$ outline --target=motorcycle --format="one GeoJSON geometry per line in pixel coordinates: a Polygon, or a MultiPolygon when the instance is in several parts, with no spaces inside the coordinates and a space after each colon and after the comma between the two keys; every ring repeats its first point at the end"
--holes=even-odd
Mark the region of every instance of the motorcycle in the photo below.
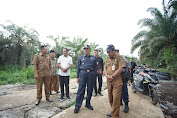
{"type": "Polygon", "coordinates": [[[144,69],[145,70],[141,72],[135,71],[135,73],[133,75],[133,82],[130,83],[130,85],[132,89],[132,90],[135,94],[137,90],[138,91],[144,94],[144,95],[148,95],[150,99],[152,104],[155,105],[158,103],[157,85],[159,82],[157,78],[155,77],[157,76],[151,76],[148,74],[148,70],[144,69]]]}

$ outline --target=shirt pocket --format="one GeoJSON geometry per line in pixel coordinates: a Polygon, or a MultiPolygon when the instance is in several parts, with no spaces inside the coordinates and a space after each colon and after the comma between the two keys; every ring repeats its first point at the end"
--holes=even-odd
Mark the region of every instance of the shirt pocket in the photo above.
{"type": "Polygon", "coordinates": [[[82,59],[81,61],[81,65],[85,65],[85,61],[86,63],[85,59],[82,59]]]}
{"type": "Polygon", "coordinates": [[[109,61],[106,62],[106,67],[111,67],[111,62],[109,61]]]}

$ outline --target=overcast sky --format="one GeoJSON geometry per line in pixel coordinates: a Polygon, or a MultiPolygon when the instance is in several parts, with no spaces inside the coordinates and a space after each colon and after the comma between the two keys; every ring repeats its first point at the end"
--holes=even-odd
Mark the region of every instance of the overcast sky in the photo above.
{"type": "MultiPolygon", "coordinates": [[[[116,48],[120,49],[120,53],[124,55],[128,55],[132,56],[130,53],[131,43],[132,38],[141,30],[137,23],[139,19],[152,17],[148,11],[147,13],[147,8],[152,7],[156,7],[162,11],[162,0],[0,0],[1,5],[0,10],[0,24],[4,23],[5,20],[9,20],[16,24],[21,26],[26,25],[30,28],[34,28],[38,31],[40,35],[39,37],[41,42],[48,43],[55,45],[51,40],[46,37],[49,35],[53,35],[55,38],[57,35],[62,36],[68,36],[72,39],[73,36],[80,36],[84,38],[88,38],[88,42],[95,42],[105,49],[108,44],[114,44],[116,48]]],[[[138,57],[138,51],[135,51],[132,55],[138,57]]]]}

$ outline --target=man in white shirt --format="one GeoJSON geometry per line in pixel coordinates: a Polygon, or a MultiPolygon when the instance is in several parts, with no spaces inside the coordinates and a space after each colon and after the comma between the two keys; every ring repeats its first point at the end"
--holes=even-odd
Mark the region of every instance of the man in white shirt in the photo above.
{"type": "Polygon", "coordinates": [[[65,100],[63,99],[64,95],[64,84],[65,86],[66,96],[68,100],[72,100],[71,99],[69,95],[69,84],[70,68],[71,68],[73,63],[72,59],[73,58],[69,56],[68,53],[69,50],[66,48],[64,48],[63,51],[63,55],[59,57],[58,62],[57,60],[57,64],[59,68],[59,78],[61,93],[60,101],[61,101],[65,100]]]}

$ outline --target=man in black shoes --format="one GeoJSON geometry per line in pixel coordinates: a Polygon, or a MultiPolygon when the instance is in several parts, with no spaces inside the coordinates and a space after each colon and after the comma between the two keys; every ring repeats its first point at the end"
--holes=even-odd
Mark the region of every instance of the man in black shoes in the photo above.
{"type": "Polygon", "coordinates": [[[96,97],[98,93],[100,96],[103,96],[102,92],[101,94],[102,85],[103,79],[102,81],[103,67],[103,59],[102,58],[98,56],[99,50],[97,49],[94,50],[94,55],[96,59],[95,58],[96,66],[96,72],[97,70],[96,75],[94,79],[94,83],[93,87],[95,91],[95,94],[92,96],[96,97]],[[97,78],[98,76],[98,81],[99,85],[98,92],[97,89],[97,78]]]}
{"type": "Polygon", "coordinates": [[[89,45],[86,45],[84,48],[84,55],[79,58],[77,66],[77,83],[79,83],[78,91],[77,92],[76,103],[75,107],[74,112],[76,115],[79,111],[79,110],[82,105],[82,104],[84,97],[86,85],[87,85],[87,92],[86,103],[85,108],[86,106],[89,110],[93,110],[93,106],[92,108],[90,101],[92,96],[93,88],[93,81],[95,77],[96,73],[96,68],[95,57],[91,55],[90,56],[90,52],[91,50],[89,45]]]}

